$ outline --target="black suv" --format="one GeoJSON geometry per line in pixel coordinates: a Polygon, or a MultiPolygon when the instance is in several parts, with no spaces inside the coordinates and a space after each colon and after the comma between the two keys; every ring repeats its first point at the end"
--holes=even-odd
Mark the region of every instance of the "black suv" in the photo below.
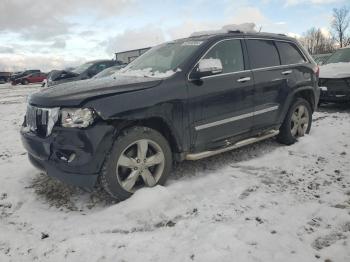
{"type": "Polygon", "coordinates": [[[155,47],[109,78],[94,79],[62,84],[56,87],[44,89],[30,96],[25,120],[21,130],[22,140],[32,163],[52,176],[69,183],[83,187],[92,187],[99,183],[114,197],[124,200],[139,188],[165,183],[174,162],[199,159],[230,150],[275,136],[284,144],[291,144],[310,130],[313,112],[319,100],[318,68],[310,56],[296,40],[282,35],[259,33],[228,32],[209,35],[202,35],[169,42],[155,47]]]}

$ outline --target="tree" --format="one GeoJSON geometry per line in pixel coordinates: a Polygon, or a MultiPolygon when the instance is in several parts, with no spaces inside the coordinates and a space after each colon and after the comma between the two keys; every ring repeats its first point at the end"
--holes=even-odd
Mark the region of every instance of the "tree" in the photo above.
{"type": "Polygon", "coordinates": [[[333,9],[333,20],[331,24],[331,26],[333,30],[334,37],[339,44],[340,48],[346,46],[350,41],[350,37],[347,36],[347,31],[349,27],[350,23],[350,15],[349,13],[350,9],[345,6],[338,9],[336,8],[333,9]]]}
{"type": "Polygon", "coordinates": [[[335,49],[334,40],[330,37],[325,36],[322,32],[321,29],[313,27],[303,34],[303,36],[300,40],[301,42],[311,55],[312,54],[317,54],[330,53],[334,51],[335,49]]]}

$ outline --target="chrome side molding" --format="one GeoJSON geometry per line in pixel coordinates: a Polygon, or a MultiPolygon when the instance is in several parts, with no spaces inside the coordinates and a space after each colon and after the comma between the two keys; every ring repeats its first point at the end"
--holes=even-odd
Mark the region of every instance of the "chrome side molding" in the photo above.
{"type": "Polygon", "coordinates": [[[279,134],[279,130],[271,130],[259,136],[254,137],[243,140],[236,143],[230,146],[211,151],[206,151],[198,153],[192,154],[187,154],[185,158],[186,160],[190,160],[190,161],[202,159],[208,157],[215,155],[245,146],[251,144],[270,138],[275,136],[279,134]]]}

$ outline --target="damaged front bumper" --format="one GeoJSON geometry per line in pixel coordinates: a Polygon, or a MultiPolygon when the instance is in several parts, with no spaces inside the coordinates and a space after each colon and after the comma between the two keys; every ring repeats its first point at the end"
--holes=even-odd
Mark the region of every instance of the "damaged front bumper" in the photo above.
{"type": "Polygon", "coordinates": [[[24,126],[21,130],[21,137],[23,145],[28,152],[30,162],[36,167],[44,171],[50,176],[54,177],[66,183],[77,186],[88,188],[92,188],[96,183],[105,158],[111,147],[114,135],[114,127],[105,123],[98,123],[85,129],[72,128],[54,127],[50,136],[46,137],[41,137],[24,126]]]}
{"type": "Polygon", "coordinates": [[[346,78],[347,79],[320,79],[319,81],[319,85],[321,89],[320,100],[322,102],[349,102],[350,100],[350,79],[346,78]]]}

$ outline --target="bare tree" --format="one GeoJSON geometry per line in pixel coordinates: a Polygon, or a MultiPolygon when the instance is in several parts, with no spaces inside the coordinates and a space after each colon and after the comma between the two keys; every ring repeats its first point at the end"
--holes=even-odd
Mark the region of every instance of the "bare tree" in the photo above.
{"type": "Polygon", "coordinates": [[[350,20],[349,12],[350,10],[345,6],[338,9],[336,8],[333,9],[333,20],[331,24],[332,30],[333,28],[334,37],[339,44],[340,47],[343,47],[349,44],[350,39],[347,35],[347,29],[349,28],[350,20]]]}
{"type": "Polygon", "coordinates": [[[335,49],[334,40],[330,37],[325,36],[319,28],[317,28],[313,27],[303,34],[303,36],[300,40],[304,47],[308,50],[310,54],[319,54],[330,53],[334,51],[335,49]]]}

